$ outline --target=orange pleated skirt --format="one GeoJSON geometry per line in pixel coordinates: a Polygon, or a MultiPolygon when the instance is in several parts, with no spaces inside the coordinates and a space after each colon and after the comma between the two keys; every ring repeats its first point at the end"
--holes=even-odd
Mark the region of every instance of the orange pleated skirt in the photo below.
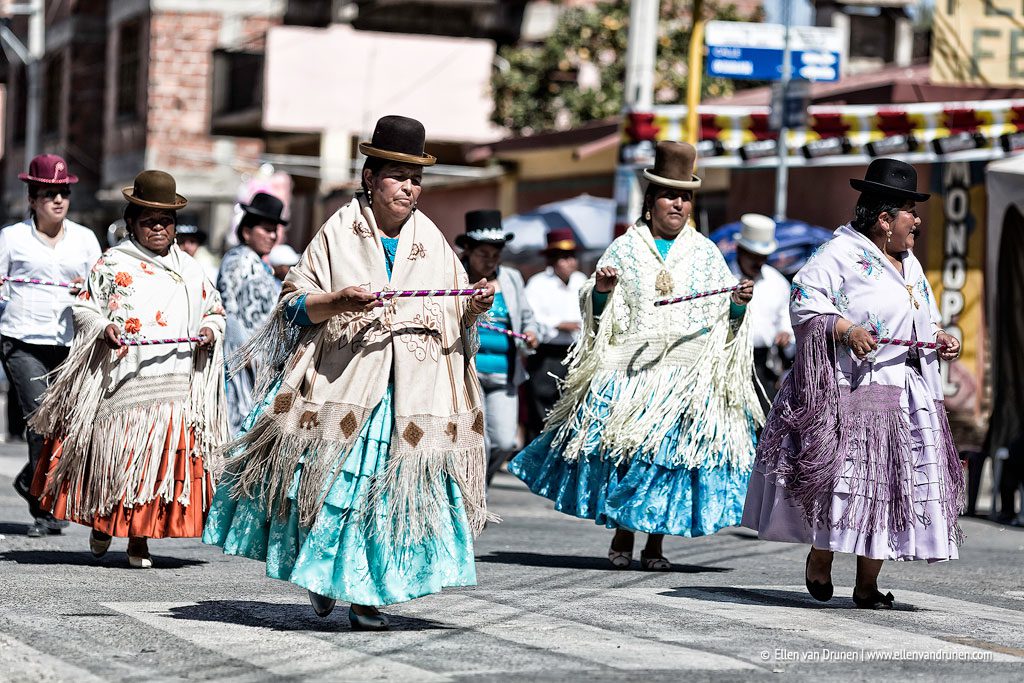
{"type": "MultiPolygon", "coordinates": [[[[162,497],[154,499],[147,504],[130,507],[123,504],[116,506],[108,516],[76,516],[68,513],[67,500],[70,482],[62,482],[54,493],[44,496],[47,485],[54,474],[62,454],[63,441],[58,438],[47,439],[34,475],[32,493],[40,499],[40,505],[58,518],[90,527],[95,530],[116,537],[177,538],[201,537],[206,517],[204,499],[208,505],[212,500],[214,487],[212,477],[206,470],[201,457],[187,457],[186,434],[181,433],[176,444],[169,424],[165,441],[164,457],[160,466],[158,481],[164,480],[170,460],[166,455],[175,451],[174,495],[171,502],[166,502],[162,497]],[[186,476],[191,476],[190,504],[184,505],[176,501],[183,491],[186,476]]],[[[189,433],[190,447],[194,442],[194,435],[189,433]]]]}

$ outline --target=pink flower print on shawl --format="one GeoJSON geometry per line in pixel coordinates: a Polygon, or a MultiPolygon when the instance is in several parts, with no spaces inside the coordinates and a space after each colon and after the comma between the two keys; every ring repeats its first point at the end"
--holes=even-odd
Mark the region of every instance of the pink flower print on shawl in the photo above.
{"type": "Polygon", "coordinates": [[[866,248],[862,248],[856,256],[857,272],[865,278],[872,277],[877,280],[881,277],[883,265],[877,255],[873,254],[866,248]]]}

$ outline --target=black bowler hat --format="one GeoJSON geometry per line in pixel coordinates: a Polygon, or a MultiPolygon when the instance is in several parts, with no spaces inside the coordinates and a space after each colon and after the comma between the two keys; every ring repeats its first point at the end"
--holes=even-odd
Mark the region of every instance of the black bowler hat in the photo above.
{"type": "Polygon", "coordinates": [[[425,138],[425,127],[417,120],[403,116],[389,115],[381,118],[377,122],[370,142],[361,142],[358,149],[362,154],[398,162],[424,166],[433,165],[436,161],[435,157],[424,152],[425,138]]]}
{"type": "Polygon", "coordinates": [[[289,221],[282,218],[282,214],[284,209],[284,203],[278,198],[267,193],[260,192],[253,197],[249,204],[240,203],[240,206],[245,213],[283,225],[287,225],[289,221]]]}
{"type": "Polygon", "coordinates": [[[913,166],[903,161],[887,158],[880,158],[872,161],[868,167],[864,179],[851,179],[850,183],[853,188],[863,193],[876,194],[899,199],[905,199],[919,202],[928,200],[930,194],[917,192],[917,173],[913,166]]]}
{"type": "Polygon", "coordinates": [[[475,210],[465,213],[466,232],[454,238],[456,245],[462,248],[467,248],[471,243],[503,246],[514,239],[514,234],[503,232],[501,212],[497,210],[475,210]]]}

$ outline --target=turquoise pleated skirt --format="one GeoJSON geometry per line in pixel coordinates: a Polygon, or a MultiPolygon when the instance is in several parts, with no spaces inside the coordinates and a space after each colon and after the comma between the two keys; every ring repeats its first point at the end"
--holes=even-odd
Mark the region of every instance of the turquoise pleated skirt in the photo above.
{"type": "MultiPolygon", "coordinates": [[[[348,455],[342,459],[340,474],[331,482],[324,504],[311,528],[300,527],[295,500],[302,474],[302,463],[298,465],[288,495],[292,502],[286,515],[268,512],[262,500],[232,498],[230,474],[219,482],[203,536],[203,542],[222,547],[225,553],[265,561],[268,577],[290,582],[324,596],[361,605],[384,606],[439,592],[442,588],[476,585],[472,536],[459,488],[450,480],[447,487],[450,516],[439,535],[414,544],[394,544],[373,531],[387,523],[382,509],[367,511],[364,504],[374,476],[386,467],[393,428],[392,390],[391,386],[367,421],[348,455]]],[[[276,395],[276,387],[248,417],[244,428],[250,428],[276,395]]]]}
{"type": "MultiPolygon", "coordinates": [[[[554,434],[550,432],[540,435],[511,461],[508,470],[527,484],[531,491],[554,502],[555,509],[566,514],[594,521],[609,528],[619,528],[648,533],[690,537],[708,535],[740,523],[750,472],[727,464],[689,468],[672,462],[684,439],[692,438],[694,427],[681,421],[666,435],[654,457],[643,458],[638,455],[617,466],[600,448],[600,422],[588,433],[582,455],[575,461],[566,460],[562,451],[552,445],[554,434]]],[[[601,400],[592,401],[587,410],[606,417],[614,388],[610,386],[603,390],[601,400]]]]}

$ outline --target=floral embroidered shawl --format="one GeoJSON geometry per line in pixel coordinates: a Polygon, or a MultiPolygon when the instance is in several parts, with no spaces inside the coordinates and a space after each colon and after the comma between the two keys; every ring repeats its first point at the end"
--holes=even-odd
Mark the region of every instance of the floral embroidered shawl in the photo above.
{"type": "MultiPolygon", "coordinates": [[[[63,438],[63,455],[49,485],[55,490],[65,480],[70,480],[69,510],[73,516],[106,515],[118,504],[143,505],[160,496],[170,503],[174,492],[175,452],[164,452],[168,431],[174,444],[194,440],[185,457],[202,456],[205,469],[216,471],[218,450],[227,438],[223,351],[224,311],[218,294],[200,264],[173,244],[167,256],[160,256],[127,239],[107,251],[92,268],[87,285],[73,307],[75,335],[68,359],[60,366],[31,423],[40,434],[63,438]],[[188,343],[110,348],[101,339],[107,325],[116,324],[127,339],[158,339],[194,336],[205,326],[214,332],[215,344],[202,350],[188,343]],[[163,478],[158,474],[166,461],[163,478]]],[[[186,477],[185,489],[178,502],[189,505],[191,478],[186,477]]]]}

